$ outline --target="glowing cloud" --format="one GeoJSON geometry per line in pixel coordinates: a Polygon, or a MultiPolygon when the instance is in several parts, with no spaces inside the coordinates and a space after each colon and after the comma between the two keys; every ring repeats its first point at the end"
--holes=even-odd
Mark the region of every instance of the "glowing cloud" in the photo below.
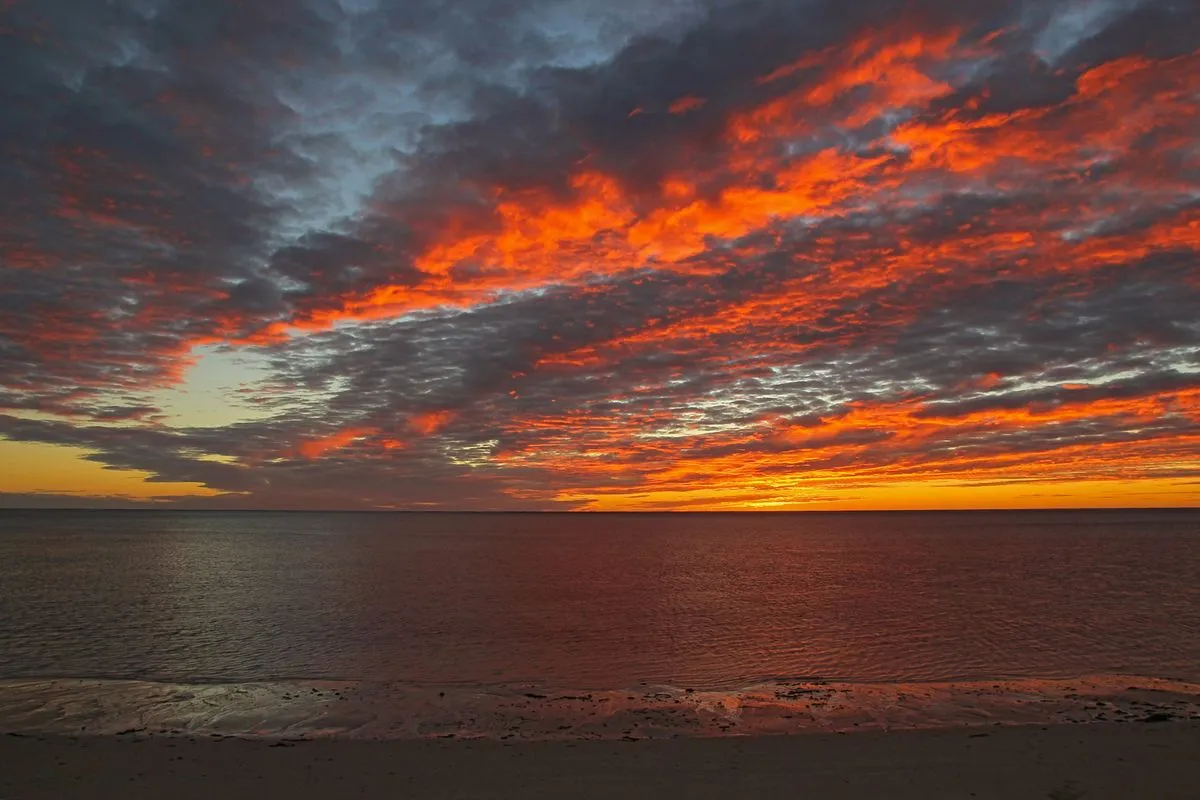
{"type": "MultiPolygon", "coordinates": [[[[10,85],[0,90],[10,115],[0,235],[0,445],[61,449],[87,494],[98,463],[142,487],[123,496],[159,497],[154,484],[241,505],[607,509],[932,507],[1197,503],[1200,415],[1200,9],[1186,3],[1006,4],[920,0],[905,4],[742,0],[690,11],[617,0],[551,35],[530,22],[542,13],[478,14],[471,28],[490,31],[486,48],[443,14],[284,0],[279,3],[166,7],[149,19],[95,3],[9,5],[0,34],[10,85]],[[420,63],[398,59],[392,42],[402,35],[424,43],[420,63]]],[[[0,472],[0,491],[38,493],[28,482],[0,472]]]]}

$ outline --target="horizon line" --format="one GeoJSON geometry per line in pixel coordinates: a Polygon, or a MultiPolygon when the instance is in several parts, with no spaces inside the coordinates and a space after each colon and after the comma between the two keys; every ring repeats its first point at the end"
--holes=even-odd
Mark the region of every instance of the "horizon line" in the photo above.
{"type": "Polygon", "coordinates": [[[348,508],[314,509],[292,508],[198,508],[147,506],[112,507],[24,506],[0,507],[0,513],[18,511],[60,512],[160,512],[211,513],[314,513],[337,514],[350,513],[373,514],[464,514],[487,515],[515,514],[580,515],[744,514],[771,515],[796,514],[889,514],[1067,512],[1196,511],[1200,511],[1200,505],[1182,506],[1121,506],[1033,507],[1011,508],[997,507],[905,509],[707,509],[601,510],[569,509],[542,510],[530,509],[395,509],[380,508],[360,509],[348,508]]]}

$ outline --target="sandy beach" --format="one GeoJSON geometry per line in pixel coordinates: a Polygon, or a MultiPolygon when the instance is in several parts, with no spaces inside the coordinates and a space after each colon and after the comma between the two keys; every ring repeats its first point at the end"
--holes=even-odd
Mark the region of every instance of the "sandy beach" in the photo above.
{"type": "Polygon", "coordinates": [[[0,799],[17,800],[48,798],[317,798],[340,797],[491,798],[732,797],[895,798],[1156,798],[1200,798],[1200,724],[1169,722],[980,728],[934,731],[623,741],[568,742],[282,740],[273,742],[232,738],[0,736],[0,799]]]}

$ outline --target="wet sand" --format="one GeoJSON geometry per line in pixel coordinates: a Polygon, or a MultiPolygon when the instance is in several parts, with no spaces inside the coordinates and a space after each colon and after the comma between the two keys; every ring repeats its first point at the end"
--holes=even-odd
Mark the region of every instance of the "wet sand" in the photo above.
{"type": "Polygon", "coordinates": [[[646,739],[936,729],[1004,725],[1040,725],[1156,721],[1200,721],[1200,684],[1149,677],[1111,675],[1052,680],[1029,679],[932,683],[858,684],[822,682],[775,682],[722,690],[650,685],[614,690],[571,690],[542,686],[426,686],[398,683],[287,682],[216,684],[177,684],[111,680],[29,679],[0,682],[0,732],[98,736],[137,733],[186,736],[227,735],[270,738],[429,739],[447,737],[509,741],[646,739]]]}
{"type": "Polygon", "coordinates": [[[621,741],[281,740],[199,737],[144,737],[140,735],[83,737],[0,735],[0,799],[19,800],[46,798],[296,798],[360,797],[415,798],[787,797],[792,798],[1078,798],[1085,799],[1149,797],[1164,800],[1200,797],[1200,724],[1193,722],[1147,722],[832,734],[621,741]]]}

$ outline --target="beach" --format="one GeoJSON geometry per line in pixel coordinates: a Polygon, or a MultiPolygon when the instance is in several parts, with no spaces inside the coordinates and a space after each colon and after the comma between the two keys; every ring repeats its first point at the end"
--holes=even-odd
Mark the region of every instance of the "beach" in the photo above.
{"type": "Polygon", "coordinates": [[[828,798],[1087,798],[1196,798],[1200,793],[1200,724],[1168,722],[977,728],[899,732],[623,741],[475,741],[251,740],[234,737],[48,736],[0,736],[0,797],[10,800],[53,798],[250,798],[407,797],[422,798],[799,797],[828,798]]]}

